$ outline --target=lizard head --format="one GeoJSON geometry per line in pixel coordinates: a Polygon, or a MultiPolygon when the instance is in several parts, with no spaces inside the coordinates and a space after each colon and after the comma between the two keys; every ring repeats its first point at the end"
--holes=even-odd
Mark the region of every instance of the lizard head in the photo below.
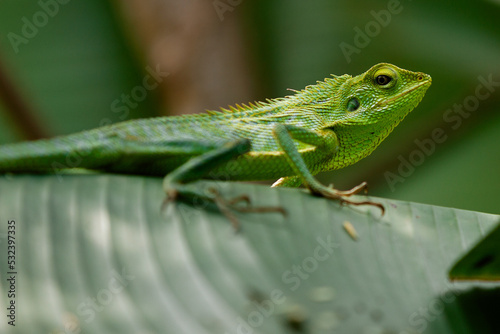
{"type": "Polygon", "coordinates": [[[347,77],[336,92],[335,101],[335,118],[329,127],[334,130],[339,138],[339,157],[335,169],[351,164],[368,155],[378,146],[401,121],[406,115],[416,107],[431,84],[431,77],[425,73],[408,71],[386,63],[382,63],[374,66],[364,73],[354,77],[347,77]]]}
{"type": "Polygon", "coordinates": [[[412,110],[416,107],[423,97],[426,91],[431,84],[431,76],[420,72],[413,72],[399,68],[391,64],[382,63],[374,66],[364,73],[360,75],[347,79],[342,88],[338,92],[338,106],[344,114],[341,123],[348,124],[352,124],[361,123],[365,125],[377,123],[384,126],[389,126],[393,125],[390,130],[395,126],[412,110]]]}

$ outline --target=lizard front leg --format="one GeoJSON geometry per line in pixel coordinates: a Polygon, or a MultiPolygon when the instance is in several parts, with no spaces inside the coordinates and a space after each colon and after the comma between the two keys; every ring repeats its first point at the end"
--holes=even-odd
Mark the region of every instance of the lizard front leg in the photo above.
{"type": "Polygon", "coordinates": [[[240,196],[233,199],[227,200],[222,197],[215,188],[210,188],[205,192],[197,191],[192,188],[186,186],[187,183],[199,180],[206,176],[210,171],[251,150],[251,144],[249,139],[241,139],[227,144],[202,154],[191,159],[167,175],[164,180],[163,187],[167,195],[166,203],[179,198],[193,202],[203,200],[215,203],[219,209],[230,221],[236,230],[240,229],[238,222],[231,210],[243,212],[278,212],[285,214],[284,209],[277,207],[251,207],[248,196],[240,196]],[[247,206],[237,206],[241,202],[245,202],[247,206]]]}
{"type": "MultiPolygon", "coordinates": [[[[384,208],[381,204],[369,201],[355,202],[345,198],[357,193],[366,188],[366,183],[361,184],[348,191],[341,191],[323,185],[315,179],[293,141],[296,140],[315,146],[319,150],[324,150],[328,153],[335,154],[338,146],[338,139],[334,132],[330,130],[323,130],[320,132],[311,131],[297,126],[284,124],[277,124],[273,130],[274,135],[279,145],[285,154],[296,175],[299,177],[312,194],[332,199],[340,200],[342,203],[346,203],[354,205],[373,205],[379,207],[384,213],[384,208]]],[[[293,179],[289,182],[298,182],[293,179]]]]}

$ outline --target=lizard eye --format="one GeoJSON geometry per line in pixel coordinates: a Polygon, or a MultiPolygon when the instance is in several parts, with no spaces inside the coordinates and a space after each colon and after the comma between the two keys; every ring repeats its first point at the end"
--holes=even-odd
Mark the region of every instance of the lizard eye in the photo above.
{"type": "Polygon", "coordinates": [[[398,78],[398,75],[392,68],[388,67],[383,67],[376,71],[373,78],[374,82],[377,86],[381,88],[386,89],[393,87],[395,85],[398,78]]]}
{"type": "Polygon", "coordinates": [[[380,75],[376,77],[376,81],[378,85],[384,86],[388,84],[388,83],[393,79],[386,75],[380,75]]]}
{"type": "Polygon", "coordinates": [[[351,112],[354,111],[358,109],[360,105],[359,100],[357,98],[353,97],[347,102],[347,106],[346,109],[351,112]]]}

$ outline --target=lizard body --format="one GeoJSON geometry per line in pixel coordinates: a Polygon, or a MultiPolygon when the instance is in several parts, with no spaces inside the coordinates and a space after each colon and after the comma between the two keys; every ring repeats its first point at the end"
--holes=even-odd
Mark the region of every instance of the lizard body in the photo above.
{"type": "Polygon", "coordinates": [[[133,120],[57,138],[4,145],[0,147],[0,172],[53,172],[61,169],[74,167],[121,173],[151,175],[167,175],[164,186],[168,194],[178,193],[181,184],[200,179],[263,180],[282,178],[275,185],[297,186],[304,182],[315,194],[338,199],[349,193],[322,186],[311,176],[321,171],[338,169],[354,163],[370,154],[406,115],[417,106],[431,83],[431,77],[423,73],[407,71],[390,64],[382,63],[355,77],[349,75],[333,76],[286,97],[200,114],[133,120]]]}

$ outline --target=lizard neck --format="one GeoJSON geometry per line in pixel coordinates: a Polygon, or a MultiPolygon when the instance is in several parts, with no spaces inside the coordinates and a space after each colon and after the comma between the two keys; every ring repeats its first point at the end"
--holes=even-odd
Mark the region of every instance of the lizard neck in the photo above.
{"type": "Polygon", "coordinates": [[[394,128],[401,120],[398,121],[391,124],[382,124],[378,123],[363,125],[363,126],[351,124],[345,125],[337,125],[334,129],[339,141],[339,149],[330,165],[331,169],[339,169],[355,163],[371,154],[387,136],[391,133],[394,128]]]}

